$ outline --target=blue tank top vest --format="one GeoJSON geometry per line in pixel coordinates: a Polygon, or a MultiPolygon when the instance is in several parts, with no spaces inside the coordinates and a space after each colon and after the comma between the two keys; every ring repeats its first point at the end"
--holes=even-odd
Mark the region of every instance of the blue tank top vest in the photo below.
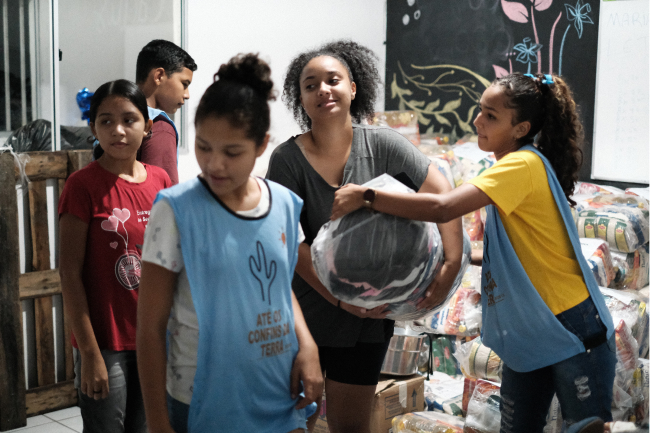
{"type": "Polygon", "coordinates": [[[259,432],[285,432],[306,427],[304,410],[295,410],[297,399],[291,399],[289,386],[291,368],[299,347],[295,332],[291,293],[291,283],[297,259],[299,223],[302,200],[285,188],[268,180],[271,201],[269,210],[265,215],[254,218],[242,217],[226,208],[201,180],[197,178],[160,192],[155,200],[167,200],[173,209],[181,239],[181,248],[199,326],[197,365],[188,424],[190,433],[229,430],[259,432]]]}
{"type": "MultiPolygon", "coordinates": [[[[483,343],[498,354],[508,367],[518,372],[527,372],[560,362],[586,350],[579,338],[565,328],[546,305],[528,277],[511,244],[495,206],[490,204],[487,208],[487,218],[484,237],[484,254],[482,266],[482,293],[483,343]]],[[[550,162],[533,145],[525,145],[520,150],[531,150],[540,157],[544,163],[550,188],[563,220],[590,295],[607,330],[607,339],[615,332],[612,319],[595,279],[581,251],[578,234],[568,203],[550,162]]]]}

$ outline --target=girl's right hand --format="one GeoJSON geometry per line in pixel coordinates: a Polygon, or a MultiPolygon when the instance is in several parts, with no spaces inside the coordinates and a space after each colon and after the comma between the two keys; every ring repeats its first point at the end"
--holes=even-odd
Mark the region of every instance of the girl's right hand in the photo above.
{"type": "Polygon", "coordinates": [[[341,301],[339,307],[348,312],[361,318],[384,319],[389,313],[390,315],[390,310],[385,310],[388,304],[384,304],[379,306],[372,309],[368,309],[360,307],[355,306],[341,301]]]}
{"type": "Polygon", "coordinates": [[[105,363],[101,353],[97,353],[97,354],[82,356],[81,363],[81,392],[85,394],[89,397],[98,400],[106,398],[109,392],[108,375],[105,363]]]}

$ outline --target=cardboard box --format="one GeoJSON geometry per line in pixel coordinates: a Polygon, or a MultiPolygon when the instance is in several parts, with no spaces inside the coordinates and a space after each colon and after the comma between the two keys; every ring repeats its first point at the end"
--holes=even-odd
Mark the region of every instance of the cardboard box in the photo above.
{"type": "MultiPolygon", "coordinates": [[[[392,433],[392,420],[395,416],[407,413],[421,411],[425,410],[424,393],[424,376],[417,375],[402,377],[386,376],[382,375],[376,389],[371,418],[371,433],[392,433]]],[[[315,433],[330,433],[327,426],[326,409],[326,397],[324,393],[323,402],[319,418],[313,431],[315,433]]]]}

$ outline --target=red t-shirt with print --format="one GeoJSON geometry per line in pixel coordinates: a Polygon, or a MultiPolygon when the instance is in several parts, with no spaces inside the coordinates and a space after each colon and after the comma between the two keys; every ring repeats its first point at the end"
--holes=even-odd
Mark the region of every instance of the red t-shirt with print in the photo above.
{"type": "MultiPolygon", "coordinates": [[[[87,298],[90,318],[98,345],[101,350],[135,350],[137,300],[141,266],[140,260],[145,231],[154,199],[160,190],[171,186],[170,178],[163,169],[149,164],[143,164],[147,172],[147,179],[141,183],[129,182],[107,171],[95,161],[86,167],[72,174],[67,181],[59,202],[58,216],[68,213],[74,215],[88,224],[86,247],[82,278],[87,298]]],[[[72,344],[78,347],[73,334],[72,344]]],[[[60,239],[61,244],[67,239],[60,239]]]]}

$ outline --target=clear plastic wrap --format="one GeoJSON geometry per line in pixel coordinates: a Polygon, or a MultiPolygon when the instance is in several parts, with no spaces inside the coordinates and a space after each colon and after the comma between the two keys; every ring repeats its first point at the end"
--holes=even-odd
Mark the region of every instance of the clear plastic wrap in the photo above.
{"type": "Polygon", "coordinates": [[[615,271],[615,278],[609,287],[621,290],[637,290],[648,285],[648,277],[650,268],[649,263],[648,244],[647,244],[630,253],[614,252],[611,253],[613,266],[615,271]]]}
{"type": "Polygon", "coordinates": [[[462,179],[466,182],[481,174],[482,172],[496,163],[496,159],[493,153],[485,152],[480,149],[477,142],[468,141],[463,143],[457,144],[452,147],[455,155],[461,163],[462,173],[462,179]]]}
{"type": "Polygon", "coordinates": [[[559,401],[557,395],[554,395],[549,408],[546,419],[546,424],[543,429],[543,433],[562,433],[563,425],[563,420],[559,401]]]}
{"type": "Polygon", "coordinates": [[[419,125],[417,116],[414,111],[405,110],[403,111],[392,111],[376,112],[371,123],[376,126],[387,126],[394,129],[411,141],[414,145],[418,146],[420,143],[419,125]]]}
{"type": "Polygon", "coordinates": [[[480,208],[467,214],[462,217],[462,224],[464,229],[467,233],[469,237],[470,241],[483,241],[484,229],[483,223],[481,219],[481,213],[480,208]]]}
{"type": "Polygon", "coordinates": [[[471,287],[465,287],[461,285],[449,301],[437,312],[418,321],[414,324],[420,331],[429,333],[465,336],[474,336],[480,333],[482,317],[482,307],[480,297],[480,292],[471,287]]]}
{"type": "Polygon", "coordinates": [[[599,286],[609,287],[611,282],[614,280],[615,274],[611,253],[607,242],[600,239],[591,239],[581,238],[580,243],[582,252],[599,286]]]}
{"type": "Polygon", "coordinates": [[[475,387],[467,409],[467,414],[464,429],[463,431],[469,433],[499,433],[501,417],[500,410],[500,405],[501,401],[499,384],[482,380],[478,380],[475,387]]]}
{"type": "Polygon", "coordinates": [[[392,421],[392,433],[463,433],[464,419],[442,413],[432,412],[415,412],[394,417],[392,421]]]}
{"type": "Polygon", "coordinates": [[[462,409],[462,402],[464,382],[462,377],[456,378],[444,373],[435,371],[424,383],[424,396],[428,411],[435,411],[448,414],[453,416],[464,417],[462,409]]]}
{"type": "Polygon", "coordinates": [[[579,236],[585,238],[599,238],[608,242],[611,249],[628,253],[633,251],[648,242],[649,218],[648,201],[639,196],[627,194],[616,194],[600,195],[585,197],[576,197],[576,211],[575,218],[579,236]]]}
{"type": "Polygon", "coordinates": [[[613,322],[617,326],[621,321],[625,322],[626,327],[631,331],[632,337],[637,345],[638,357],[643,357],[647,356],[648,350],[649,319],[646,302],[642,300],[639,294],[604,288],[600,287],[600,291],[604,296],[606,304],[612,316],[613,322]]]}
{"type": "Polygon", "coordinates": [[[638,358],[638,344],[632,334],[632,332],[623,319],[615,327],[616,337],[617,357],[619,362],[621,363],[625,370],[635,370],[638,358]]]}
{"type": "Polygon", "coordinates": [[[429,157],[430,160],[435,163],[448,180],[453,189],[464,183],[463,176],[463,168],[458,158],[456,157],[452,146],[447,145],[429,144],[429,140],[422,140],[421,144],[419,148],[423,154],[429,157]]]}
{"type": "MultiPolygon", "coordinates": [[[[412,320],[430,314],[431,310],[416,310],[416,303],[424,297],[425,292],[444,262],[444,251],[436,224],[410,220],[364,209],[360,209],[334,221],[325,223],[312,243],[311,250],[313,264],[319,279],[333,296],[349,304],[370,309],[386,303],[391,313],[388,317],[395,320],[412,320]]],[[[368,182],[364,186],[386,191],[414,192],[389,175],[385,174],[368,182]]],[[[470,240],[465,235],[464,244],[463,264],[454,284],[447,297],[437,308],[441,308],[454,294],[461,281],[465,269],[469,263],[471,252],[470,240]]]]}
{"type": "Polygon", "coordinates": [[[574,194],[593,194],[597,193],[602,194],[612,194],[621,193],[624,191],[615,187],[584,182],[577,182],[574,190],[574,194]]]}
{"type": "Polygon", "coordinates": [[[453,355],[458,361],[464,376],[479,379],[483,379],[500,383],[503,369],[503,362],[497,354],[488,347],[483,345],[481,336],[468,342],[457,345],[456,349],[453,355]]]}

